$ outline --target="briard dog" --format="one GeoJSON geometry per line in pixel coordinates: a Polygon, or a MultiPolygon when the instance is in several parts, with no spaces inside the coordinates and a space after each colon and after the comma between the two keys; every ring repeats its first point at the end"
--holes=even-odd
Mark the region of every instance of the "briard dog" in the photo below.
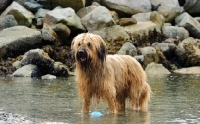
{"type": "Polygon", "coordinates": [[[150,86],[146,81],[147,77],[145,72],[138,61],[132,57],[128,55],[106,55],[106,44],[102,38],[98,35],[93,34],[89,33],[80,34],[73,39],[71,46],[72,52],[76,61],[76,68],[75,72],[76,76],[76,81],[78,85],[79,96],[83,99],[82,113],[89,113],[89,106],[90,108],[92,98],[96,98],[98,104],[101,98],[103,101],[107,102],[109,109],[109,113],[117,113],[122,110],[125,111],[125,103],[126,99],[129,99],[131,106],[133,110],[147,110],[148,106],[148,101],[150,100],[151,90],[150,86]]]}

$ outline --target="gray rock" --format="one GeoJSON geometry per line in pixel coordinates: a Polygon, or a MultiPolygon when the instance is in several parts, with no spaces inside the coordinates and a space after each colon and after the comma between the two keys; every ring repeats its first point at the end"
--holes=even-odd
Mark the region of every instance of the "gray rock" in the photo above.
{"type": "Polygon", "coordinates": [[[56,76],[48,74],[43,76],[40,78],[44,80],[49,80],[56,79],[56,76]]]}
{"type": "Polygon", "coordinates": [[[142,48],[139,48],[139,53],[142,55],[155,54],[156,54],[156,49],[153,47],[146,47],[142,48]]]}
{"type": "Polygon", "coordinates": [[[198,0],[185,0],[184,8],[186,12],[187,12],[191,14],[200,14],[200,10],[199,5],[200,7],[200,1],[198,0]]]}
{"type": "Polygon", "coordinates": [[[150,47],[147,47],[139,48],[138,53],[139,55],[143,55],[144,56],[144,60],[143,67],[146,68],[148,64],[150,64],[152,62],[159,63],[163,63],[161,64],[167,65],[166,58],[161,51],[149,46],[150,47]]]}
{"type": "Polygon", "coordinates": [[[161,38],[161,34],[160,27],[154,23],[150,21],[146,22],[144,22],[136,24],[137,25],[133,25],[125,26],[123,27],[126,32],[128,33],[131,38],[132,42],[133,40],[134,42],[137,46],[142,46],[149,45],[154,42],[159,42],[161,38]]]}
{"type": "Polygon", "coordinates": [[[118,25],[113,25],[115,26],[107,27],[96,31],[90,32],[101,36],[107,44],[107,49],[109,54],[116,54],[116,53],[121,47],[124,43],[130,40],[130,36],[126,33],[122,27],[118,25]]]}
{"type": "Polygon", "coordinates": [[[184,13],[179,16],[175,18],[175,22],[177,26],[183,27],[187,30],[188,30],[192,37],[193,36],[197,38],[200,38],[200,23],[195,19],[187,13],[186,12],[184,13]]]}
{"type": "Polygon", "coordinates": [[[13,1],[11,5],[8,7],[7,8],[1,15],[1,17],[3,17],[7,15],[13,15],[18,23],[19,25],[30,26],[32,24],[32,20],[34,17],[34,15],[29,11],[19,4],[17,2],[13,1]]]}
{"type": "Polygon", "coordinates": [[[71,33],[71,30],[65,25],[61,23],[59,23],[57,24],[53,26],[52,25],[52,29],[55,33],[56,32],[57,35],[62,43],[67,43],[67,40],[71,33]]]}
{"type": "Polygon", "coordinates": [[[178,39],[182,40],[188,38],[189,37],[189,33],[186,29],[182,27],[170,26],[163,26],[162,29],[163,36],[166,38],[171,38],[178,39]]]}
{"type": "Polygon", "coordinates": [[[22,60],[21,61],[21,66],[27,65],[28,64],[32,64],[37,65],[37,66],[43,75],[44,74],[50,74],[54,75],[65,76],[69,75],[68,70],[68,68],[63,64],[59,62],[54,62],[54,60],[53,60],[48,56],[49,55],[42,50],[40,49],[33,49],[35,50],[31,50],[27,52],[26,52],[22,60]]]}
{"type": "Polygon", "coordinates": [[[150,18],[151,12],[147,12],[145,13],[138,13],[131,16],[131,18],[133,18],[137,20],[137,22],[143,22],[150,21],[150,18]]]}
{"type": "Polygon", "coordinates": [[[58,38],[57,34],[51,29],[51,27],[44,23],[42,30],[42,36],[43,40],[44,40],[50,44],[54,44],[58,46],[59,45],[61,44],[59,39],[58,38]]]}
{"type": "Polygon", "coordinates": [[[27,0],[24,4],[24,7],[30,11],[32,12],[36,12],[38,9],[42,8],[42,5],[38,4],[36,1],[32,0],[28,1],[27,0]]]}
{"type": "Polygon", "coordinates": [[[126,42],[117,53],[118,54],[126,55],[135,56],[137,55],[137,49],[132,43],[128,42],[126,42]]]}
{"type": "Polygon", "coordinates": [[[11,76],[18,77],[31,77],[31,75],[35,68],[37,68],[37,66],[35,65],[29,64],[27,65],[26,65],[16,70],[11,76]]]}
{"type": "Polygon", "coordinates": [[[6,57],[15,57],[33,48],[39,47],[38,46],[38,44],[40,44],[42,40],[41,36],[41,32],[33,29],[28,28],[24,26],[17,26],[9,28],[8,28],[1,31],[0,34],[0,52],[1,50],[0,57],[8,56],[6,57]]]}
{"type": "Polygon", "coordinates": [[[165,20],[165,22],[171,22],[176,16],[180,14],[184,11],[182,7],[180,7],[178,0],[166,0],[168,1],[164,0],[150,0],[150,3],[151,1],[153,11],[157,11],[157,12],[162,14],[164,16],[165,20]]]}
{"type": "Polygon", "coordinates": [[[102,6],[99,6],[95,8],[89,13],[82,18],[81,19],[82,24],[85,26],[88,31],[93,31],[97,30],[110,26],[114,25],[114,21],[111,16],[108,10],[106,10],[108,9],[102,6]]]}
{"type": "Polygon", "coordinates": [[[153,47],[157,49],[158,49],[163,52],[163,53],[168,59],[172,59],[175,53],[176,47],[177,46],[173,43],[153,43],[152,46],[153,47]]]}
{"type": "Polygon", "coordinates": [[[185,67],[192,66],[199,66],[200,64],[200,50],[199,45],[200,47],[200,41],[193,39],[195,38],[190,37],[184,40],[178,45],[176,50],[175,53],[177,57],[178,61],[180,65],[185,67]]]}
{"type": "Polygon", "coordinates": [[[35,18],[44,18],[46,14],[51,10],[47,9],[40,8],[40,10],[39,8],[35,14],[35,18]]]}
{"type": "Polygon", "coordinates": [[[145,71],[147,74],[148,75],[165,75],[170,74],[172,73],[161,64],[157,64],[153,62],[149,64],[148,64],[145,70],[145,71]]]}
{"type": "Polygon", "coordinates": [[[0,13],[4,11],[9,5],[10,4],[11,4],[13,0],[0,0],[0,13]]]}
{"type": "Polygon", "coordinates": [[[10,28],[11,27],[19,25],[18,24],[13,15],[8,15],[2,18],[0,18],[0,30],[2,30],[6,28],[10,28]]]}
{"type": "Polygon", "coordinates": [[[138,13],[145,12],[150,12],[151,10],[151,4],[149,0],[136,0],[132,1],[128,0],[101,0],[100,3],[105,6],[111,9],[119,12],[124,13],[131,15],[138,13]]]}
{"type": "Polygon", "coordinates": [[[175,70],[174,69],[174,73],[181,74],[200,74],[200,67],[198,66],[194,67],[183,68],[175,70]]]}
{"type": "Polygon", "coordinates": [[[80,9],[77,13],[77,16],[80,18],[84,17],[86,15],[96,8],[98,6],[87,6],[89,7],[84,7],[80,9]]]}
{"type": "Polygon", "coordinates": [[[45,23],[51,26],[52,25],[54,25],[58,23],[62,23],[73,28],[84,31],[85,29],[82,24],[80,18],[78,17],[73,9],[68,7],[69,8],[57,8],[51,11],[50,11],[45,15],[44,22],[45,23]]]}
{"type": "Polygon", "coordinates": [[[133,57],[136,59],[143,67],[144,65],[144,55],[138,55],[133,57]]]}

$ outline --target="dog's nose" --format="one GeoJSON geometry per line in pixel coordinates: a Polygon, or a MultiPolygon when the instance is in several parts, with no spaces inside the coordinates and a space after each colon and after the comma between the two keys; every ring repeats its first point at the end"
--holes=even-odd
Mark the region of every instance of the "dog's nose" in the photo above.
{"type": "Polygon", "coordinates": [[[83,54],[84,52],[84,50],[80,49],[79,51],[78,49],[78,54],[83,54]]]}

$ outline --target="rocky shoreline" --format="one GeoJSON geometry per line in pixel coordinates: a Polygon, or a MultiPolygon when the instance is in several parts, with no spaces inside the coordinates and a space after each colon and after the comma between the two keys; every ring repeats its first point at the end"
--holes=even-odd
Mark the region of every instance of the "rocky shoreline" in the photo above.
{"type": "Polygon", "coordinates": [[[70,51],[71,40],[77,35],[84,32],[94,33],[99,35],[106,41],[108,48],[108,54],[127,54],[136,58],[142,65],[145,70],[148,74],[168,74],[172,73],[185,74],[200,74],[200,17],[197,16],[200,14],[199,1],[191,0],[171,0],[167,1],[157,0],[136,0],[131,2],[128,0],[120,1],[122,0],[76,0],[72,2],[68,0],[1,0],[0,5],[0,75],[40,77],[49,74],[57,76],[66,76],[73,75],[73,71],[75,66],[70,51]]]}

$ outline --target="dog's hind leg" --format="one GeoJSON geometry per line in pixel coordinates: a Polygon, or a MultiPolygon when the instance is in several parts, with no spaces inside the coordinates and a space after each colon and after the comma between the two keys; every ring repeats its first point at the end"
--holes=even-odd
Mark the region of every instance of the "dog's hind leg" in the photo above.
{"type": "Polygon", "coordinates": [[[82,113],[86,114],[89,113],[89,108],[91,103],[91,99],[90,98],[86,98],[83,100],[82,113]]]}

